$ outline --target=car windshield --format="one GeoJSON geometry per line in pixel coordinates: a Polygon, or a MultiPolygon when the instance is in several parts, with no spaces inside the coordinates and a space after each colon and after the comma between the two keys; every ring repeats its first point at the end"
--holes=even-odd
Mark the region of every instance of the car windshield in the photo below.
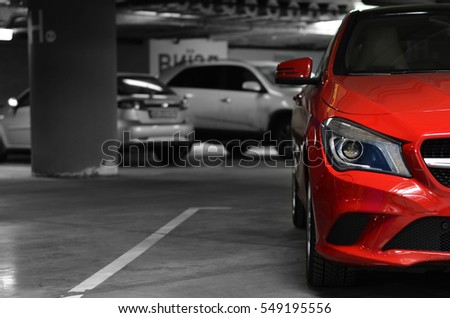
{"type": "Polygon", "coordinates": [[[382,73],[393,74],[428,72],[450,71],[450,12],[443,12],[436,13],[418,12],[406,14],[394,14],[362,19],[357,22],[350,36],[345,53],[345,68],[348,74],[378,74],[382,73]]]}
{"type": "Polygon", "coordinates": [[[152,77],[146,76],[119,76],[118,79],[118,94],[121,95],[146,94],[146,95],[163,94],[175,94],[170,88],[156,79],[152,77]]]}

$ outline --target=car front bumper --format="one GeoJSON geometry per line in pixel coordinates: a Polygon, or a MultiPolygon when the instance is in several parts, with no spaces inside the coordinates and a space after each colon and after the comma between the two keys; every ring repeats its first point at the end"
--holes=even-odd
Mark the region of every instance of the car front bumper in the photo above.
{"type": "Polygon", "coordinates": [[[433,191],[428,187],[414,179],[379,173],[360,171],[339,172],[325,163],[318,167],[310,168],[311,184],[317,231],[317,250],[323,257],[336,262],[362,266],[382,266],[405,267],[427,263],[442,262],[450,264],[450,189],[433,191]]]}

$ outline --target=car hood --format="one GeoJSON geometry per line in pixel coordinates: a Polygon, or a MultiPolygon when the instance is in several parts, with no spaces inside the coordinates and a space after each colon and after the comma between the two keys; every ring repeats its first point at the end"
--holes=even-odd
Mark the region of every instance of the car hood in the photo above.
{"type": "Polygon", "coordinates": [[[325,102],[343,116],[357,121],[370,127],[377,127],[386,134],[396,136],[403,139],[417,138],[421,135],[449,133],[450,129],[448,123],[450,119],[450,73],[440,73],[430,74],[387,75],[373,76],[337,76],[334,81],[326,82],[322,97],[325,102]]]}

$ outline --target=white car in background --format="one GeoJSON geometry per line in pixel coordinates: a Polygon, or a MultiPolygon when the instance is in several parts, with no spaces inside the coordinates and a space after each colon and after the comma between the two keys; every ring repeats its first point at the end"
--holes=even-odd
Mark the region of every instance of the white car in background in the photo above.
{"type": "MultiPolygon", "coordinates": [[[[187,107],[187,100],[178,95],[171,89],[153,77],[143,74],[119,73],[117,77],[117,110],[118,114],[117,129],[117,137],[124,149],[131,144],[147,144],[164,149],[158,153],[166,157],[161,159],[165,162],[176,160],[184,160],[193,144],[193,125],[187,107]],[[124,139],[124,132],[129,139],[124,139]]],[[[5,105],[0,108],[0,161],[5,160],[9,152],[26,151],[31,150],[30,90],[26,90],[15,98],[10,98],[8,102],[9,106],[5,105]]]]}
{"type": "Polygon", "coordinates": [[[160,80],[167,84],[179,94],[189,99],[190,110],[193,117],[196,139],[211,142],[217,141],[223,144],[229,152],[243,154],[252,144],[248,142],[242,143],[249,140],[262,141],[262,145],[271,144],[276,145],[280,155],[291,156],[291,119],[294,102],[293,97],[299,88],[285,88],[274,83],[274,76],[277,62],[249,62],[237,60],[221,60],[212,62],[177,66],[161,73],[160,80]]]}

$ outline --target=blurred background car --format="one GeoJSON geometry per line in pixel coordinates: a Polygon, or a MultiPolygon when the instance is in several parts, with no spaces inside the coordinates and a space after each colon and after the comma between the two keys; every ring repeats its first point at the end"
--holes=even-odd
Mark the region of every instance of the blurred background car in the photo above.
{"type": "Polygon", "coordinates": [[[223,144],[230,153],[243,153],[253,144],[243,141],[263,141],[262,145],[274,144],[281,156],[291,156],[291,120],[293,104],[293,96],[298,92],[298,88],[286,87],[274,84],[274,76],[277,63],[261,61],[255,62],[249,62],[237,60],[222,60],[207,63],[182,65],[167,70],[161,74],[160,79],[171,87],[179,94],[189,99],[189,103],[192,114],[197,139],[212,142],[217,141],[223,144]],[[270,138],[263,136],[270,131],[270,138]]]}
{"type": "MultiPolygon", "coordinates": [[[[166,148],[160,154],[172,157],[163,159],[165,160],[173,158],[182,159],[188,155],[193,143],[193,125],[190,119],[187,107],[187,100],[179,96],[167,86],[151,76],[143,74],[117,74],[117,108],[118,114],[117,129],[117,138],[125,149],[134,144],[139,145],[155,145],[166,148]]],[[[30,91],[27,89],[15,98],[9,98],[8,103],[9,107],[5,106],[0,109],[0,161],[5,160],[8,153],[18,151],[27,151],[31,149],[30,100],[30,91]]]]}

